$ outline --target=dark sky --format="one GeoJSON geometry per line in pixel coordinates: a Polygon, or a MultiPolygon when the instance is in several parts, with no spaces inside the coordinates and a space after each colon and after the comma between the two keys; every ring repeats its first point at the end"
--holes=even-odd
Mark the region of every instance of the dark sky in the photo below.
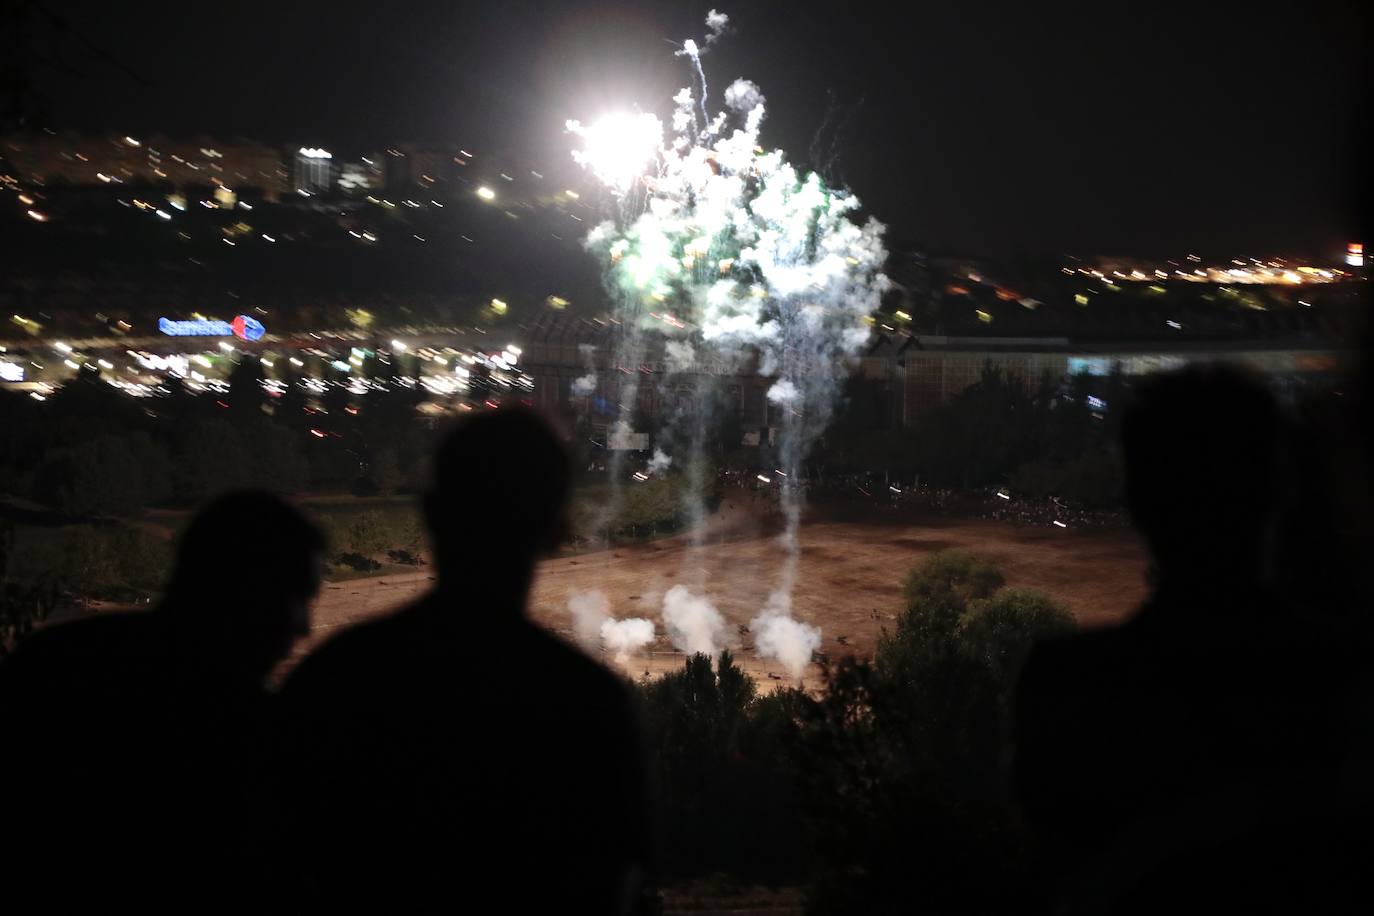
{"type": "MultiPolygon", "coordinates": [[[[764,141],[844,179],[899,238],[940,249],[987,253],[1273,253],[1301,251],[1324,254],[1353,236],[1355,129],[1364,116],[1362,59],[1368,19],[1359,2],[1007,3],[719,2],[732,21],[728,35],[703,58],[716,89],[743,75],[759,84],[770,102],[764,141]]],[[[706,4],[691,2],[397,2],[341,0],[68,4],[47,0],[28,8],[52,11],[76,30],[53,30],[40,12],[31,31],[50,123],[60,126],[235,134],[363,151],[406,138],[451,139],[481,149],[519,150],[537,161],[567,162],[563,120],[636,105],[665,112],[688,74],[671,41],[703,36],[706,4]]]]}

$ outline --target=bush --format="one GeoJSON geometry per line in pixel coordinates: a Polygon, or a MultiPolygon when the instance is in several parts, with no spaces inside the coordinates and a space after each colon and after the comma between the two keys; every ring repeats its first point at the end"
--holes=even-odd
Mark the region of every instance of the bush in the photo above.
{"type": "Polygon", "coordinates": [[[66,529],[61,540],[59,573],[62,588],[80,599],[144,596],[157,591],[166,581],[171,567],[171,550],[166,542],[135,528],[114,527],[106,528],[82,525],[66,529]]]}
{"type": "MultiPolygon", "coordinates": [[[[57,569],[61,556],[54,549],[46,555],[31,549],[26,554],[19,549],[14,526],[4,522],[0,527],[0,659],[9,652],[19,640],[49,616],[56,605],[58,597],[57,569]]],[[[34,542],[44,547],[55,543],[48,539],[34,542]]]]}
{"type": "Polygon", "coordinates": [[[381,553],[392,544],[392,532],[386,518],[380,512],[372,511],[354,513],[344,527],[343,531],[348,550],[365,557],[372,557],[381,553]]]}
{"type": "Polygon", "coordinates": [[[1021,661],[1035,640],[1073,627],[1065,609],[1034,590],[1006,588],[996,566],[963,552],[945,551],[931,555],[907,577],[907,607],[893,632],[883,634],[872,665],[848,660],[830,671],[825,694],[805,711],[797,745],[796,772],[802,774],[822,861],[810,900],[814,912],[905,912],[916,902],[930,912],[988,912],[1024,905],[1033,889],[1033,869],[1019,825],[1006,802],[1003,772],[1006,704],[1021,661]]]}
{"type": "Polygon", "coordinates": [[[282,493],[296,493],[304,488],[309,478],[309,466],[298,445],[296,435],[284,426],[262,416],[253,419],[246,428],[243,440],[250,452],[249,462],[244,475],[247,485],[282,493]]]}

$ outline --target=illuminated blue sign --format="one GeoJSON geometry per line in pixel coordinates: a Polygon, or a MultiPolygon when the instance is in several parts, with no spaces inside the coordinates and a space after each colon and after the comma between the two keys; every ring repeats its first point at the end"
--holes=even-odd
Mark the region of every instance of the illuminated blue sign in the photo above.
{"type": "Polygon", "coordinates": [[[265,332],[265,327],[254,318],[244,315],[238,315],[231,322],[209,319],[175,320],[164,317],[159,319],[158,327],[161,332],[170,336],[236,336],[245,341],[255,341],[261,338],[265,332]]]}

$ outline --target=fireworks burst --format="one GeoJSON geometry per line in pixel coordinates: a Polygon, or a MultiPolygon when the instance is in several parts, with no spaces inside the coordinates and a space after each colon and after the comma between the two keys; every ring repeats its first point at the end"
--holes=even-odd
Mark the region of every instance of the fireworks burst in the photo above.
{"type": "MultiPolygon", "coordinates": [[[[591,230],[585,243],[602,261],[623,332],[616,364],[634,367],[642,360],[646,333],[668,337],[669,365],[687,370],[704,355],[718,364],[741,364],[746,353],[757,353],[761,373],[775,379],[767,397],[781,408],[781,500],[786,524],[782,539],[785,554],[776,590],[754,624],[760,653],[780,659],[797,676],[820,638],[817,630],[790,620],[791,594],[796,577],[802,496],[800,466],[830,418],[849,361],[869,337],[869,319],[885,289],[883,227],[873,219],[858,223],[859,200],[845,189],[829,187],[817,174],[796,169],[779,150],[766,151],[759,142],[766,101],[756,84],[738,79],[723,92],[723,108],[710,118],[701,55],[723,32],[729,19],[712,10],[704,43],[684,42],[680,53],[693,63],[693,86],[677,93],[669,130],[651,113],[613,115],[586,127],[573,120],[566,126],[583,141],[573,157],[599,179],[618,203],[616,216],[591,230]]],[[[621,388],[619,425],[625,429],[637,398],[637,373],[621,388]]],[[[689,436],[694,451],[700,451],[702,416],[689,436]]]]}

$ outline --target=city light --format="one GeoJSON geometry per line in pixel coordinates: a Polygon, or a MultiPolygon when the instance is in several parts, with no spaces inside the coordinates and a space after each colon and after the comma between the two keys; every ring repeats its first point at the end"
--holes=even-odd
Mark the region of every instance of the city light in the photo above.
{"type": "Polygon", "coordinates": [[[302,147],[298,151],[302,157],[310,159],[333,159],[332,154],[328,151],[322,148],[313,148],[302,147]]]}
{"type": "Polygon", "coordinates": [[[480,186],[476,191],[477,196],[484,200],[490,201],[495,199],[495,192],[486,186],[480,186]]]}

